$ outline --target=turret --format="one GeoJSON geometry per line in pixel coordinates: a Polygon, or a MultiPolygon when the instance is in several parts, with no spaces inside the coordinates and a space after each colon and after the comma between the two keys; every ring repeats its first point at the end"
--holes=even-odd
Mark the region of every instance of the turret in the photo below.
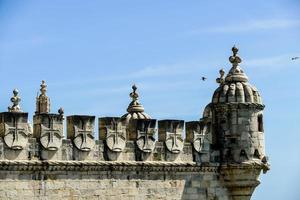
{"type": "Polygon", "coordinates": [[[212,98],[212,102],[205,108],[203,116],[201,120],[209,129],[209,133],[211,136],[211,160],[214,162],[220,162],[222,178],[233,199],[250,199],[252,193],[256,186],[260,183],[258,179],[261,169],[265,171],[269,169],[267,162],[267,157],[265,156],[263,118],[263,113],[264,105],[257,89],[248,82],[248,78],[240,66],[242,60],[238,55],[238,49],[234,46],[232,49],[233,55],[228,58],[232,66],[227,76],[222,68],[219,72],[221,76],[215,80],[220,85],[215,91],[212,98]]]}
{"type": "Polygon", "coordinates": [[[237,55],[238,49],[234,46],[232,49],[233,55],[229,57],[232,67],[225,78],[225,74],[224,70],[220,70],[220,78],[217,78],[217,82],[219,86],[213,94],[212,103],[208,106],[211,110],[213,123],[212,125],[213,131],[212,136],[214,150],[220,150],[220,162],[239,163],[254,159],[262,160],[265,155],[264,142],[263,117],[263,112],[264,106],[260,95],[257,89],[248,82],[248,78],[240,66],[242,59],[237,55]]]}

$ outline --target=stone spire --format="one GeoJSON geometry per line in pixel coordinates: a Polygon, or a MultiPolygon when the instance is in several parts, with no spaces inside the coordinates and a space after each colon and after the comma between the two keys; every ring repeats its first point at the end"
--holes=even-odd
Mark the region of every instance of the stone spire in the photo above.
{"type": "Polygon", "coordinates": [[[232,67],[226,77],[225,80],[229,82],[247,82],[248,80],[248,78],[244,72],[239,65],[242,61],[242,59],[237,55],[238,51],[238,48],[235,46],[233,46],[232,49],[233,55],[229,57],[229,61],[232,63],[232,67]]]}
{"type": "Polygon", "coordinates": [[[132,87],[132,91],[129,96],[133,99],[132,100],[127,109],[127,113],[121,117],[124,119],[126,119],[127,122],[132,119],[150,119],[151,117],[147,114],[144,111],[144,107],[139,103],[138,99],[139,95],[137,92],[137,88],[135,84],[132,87]]]}
{"type": "Polygon", "coordinates": [[[36,114],[45,113],[49,113],[50,111],[50,101],[49,96],[48,98],[46,94],[47,90],[47,86],[44,80],[42,80],[42,82],[40,86],[41,87],[40,90],[41,94],[36,98],[36,114]]]}
{"type": "Polygon", "coordinates": [[[21,99],[18,95],[19,91],[16,89],[13,90],[13,94],[14,96],[9,100],[12,102],[12,106],[9,106],[8,109],[9,112],[22,112],[21,108],[19,104],[21,100],[21,99]]]}

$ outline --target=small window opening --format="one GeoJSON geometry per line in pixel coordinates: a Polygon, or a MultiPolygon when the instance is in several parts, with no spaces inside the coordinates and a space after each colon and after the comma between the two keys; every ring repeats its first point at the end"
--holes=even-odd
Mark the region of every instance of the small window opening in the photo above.
{"type": "Polygon", "coordinates": [[[254,153],[254,157],[260,159],[260,157],[261,157],[259,152],[258,149],[255,149],[254,153]]]}
{"type": "Polygon", "coordinates": [[[259,115],[257,119],[258,121],[258,130],[259,132],[263,132],[264,131],[263,128],[263,116],[261,115],[259,115]]]}

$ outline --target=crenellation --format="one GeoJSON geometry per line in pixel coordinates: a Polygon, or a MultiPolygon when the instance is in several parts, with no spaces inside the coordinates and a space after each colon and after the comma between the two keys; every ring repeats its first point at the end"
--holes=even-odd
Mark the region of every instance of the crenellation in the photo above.
{"type": "Polygon", "coordinates": [[[118,117],[106,117],[104,118],[99,118],[98,125],[99,123],[98,129],[99,127],[99,138],[103,140],[104,140],[104,149],[105,157],[109,160],[116,160],[121,159],[120,156],[122,157],[124,153],[125,152],[123,152],[126,146],[127,134],[127,128],[124,122],[125,121],[118,117]]]}
{"type": "Polygon", "coordinates": [[[183,150],[184,146],[183,134],[184,126],[184,121],[182,120],[162,120],[158,121],[158,141],[163,142],[166,149],[165,153],[165,157],[166,161],[170,161],[181,160],[183,150]]]}
{"type": "Polygon", "coordinates": [[[62,115],[56,114],[40,113],[42,114],[38,114],[34,115],[33,120],[33,137],[37,139],[40,144],[41,149],[40,152],[40,157],[44,160],[53,159],[58,160],[56,159],[61,159],[61,151],[60,151],[62,144],[62,140],[64,136],[63,129],[63,121],[64,119],[62,115]]]}
{"type": "Polygon", "coordinates": [[[23,112],[19,111],[11,111],[9,112],[4,112],[0,113],[0,137],[2,138],[3,146],[3,151],[4,159],[14,160],[15,159],[28,159],[28,157],[26,149],[28,145],[28,139],[32,134],[29,127],[28,120],[28,113],[23,112]]]}
{"type": "Polygon", "coordinates": [[[94,148],[95,147],[94,134],[95,116],[81,115],[75,115],[71,116],[67,116],[67,138],[72,140],[72,142],[75,148],[73,148],[73,154],[74,158],[78,158],[78,160],[90,159],[92,154],[92,152],[91,152],[94,148]]]}

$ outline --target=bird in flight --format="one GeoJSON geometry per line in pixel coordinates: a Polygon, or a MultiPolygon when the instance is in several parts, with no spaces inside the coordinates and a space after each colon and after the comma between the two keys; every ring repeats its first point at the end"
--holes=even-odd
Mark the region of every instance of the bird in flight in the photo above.
{"type": "Polygon", "coordinates": [[[300,58],[300,57],[292,57],[291,60],[295,60],[300,58]]]}
{"type": "Polygon", "coordinates": [[[202,81],[204,81],[208,78],[205,77],[201,77],[202,81]]]}

